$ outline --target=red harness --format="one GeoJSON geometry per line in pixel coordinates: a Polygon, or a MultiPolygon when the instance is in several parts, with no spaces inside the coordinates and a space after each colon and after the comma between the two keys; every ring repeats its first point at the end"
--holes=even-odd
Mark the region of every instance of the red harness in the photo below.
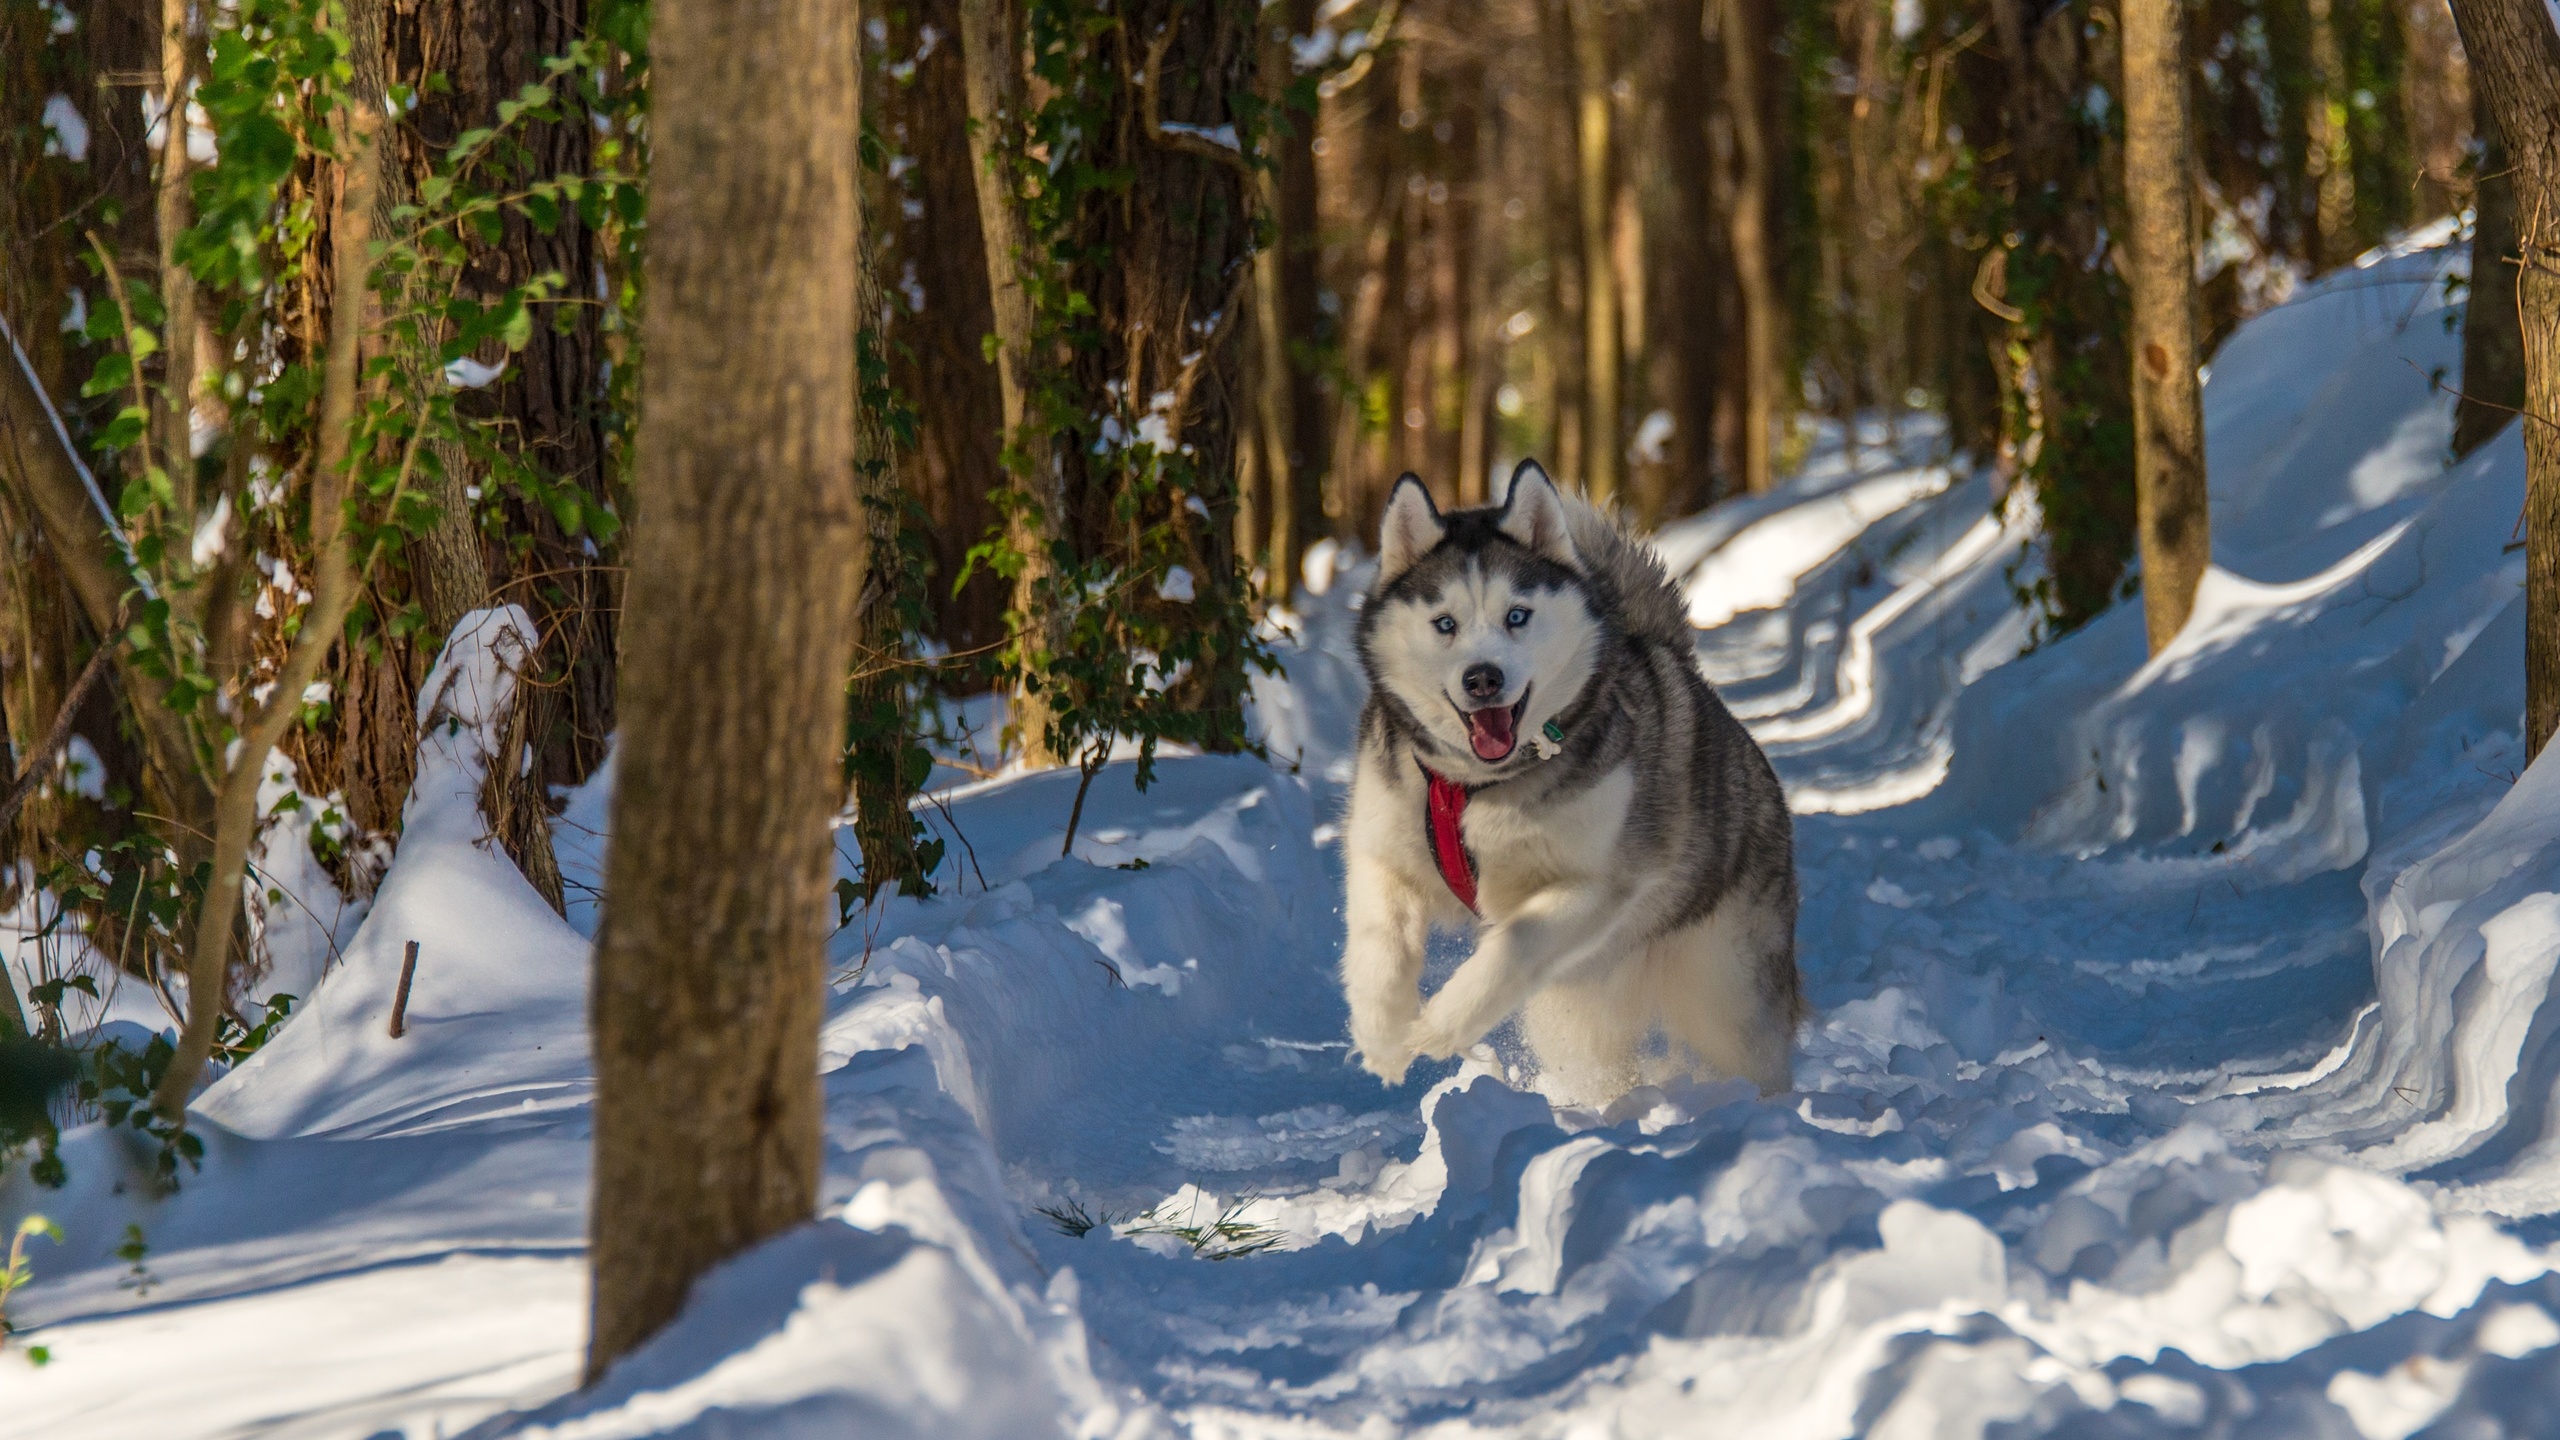
{"type": "Polygon", "coordinates": [[[1471,792],[1468,788],[1422,766],[1428,785],[1426,810],[1432,851],[1436,866],[1449,889],[1472,913],[1476,911],[1477,884],[1476,867],[1463,839],[1462,819],[1471,792]]]}

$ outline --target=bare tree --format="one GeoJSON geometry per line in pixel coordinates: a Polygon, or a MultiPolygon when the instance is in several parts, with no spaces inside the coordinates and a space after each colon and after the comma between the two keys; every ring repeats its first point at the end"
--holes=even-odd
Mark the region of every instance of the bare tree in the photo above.
{"type": "Polygon", "coordinates": [[[2126,118],[2125,183],[2132,224],[2130,238],[2137,520],[2149,645],[2155,655],[2184,627],[2211,552],[2197,334],[2197,299],[2194,260],[2192,159],[2184,49],[2184,0],[2125,0],[2121,10],[2126,118]]]}
{"type": "Polygon", "coordinates": [[[2506,148],[2520,258],[2516,302],[2522,338],[2526,453],[2527,627],[2526,740],[2529,754],[2537,754],[2560,721],[2560,32],[2541,0],[2454,0],[2453,10],[2477,88],[2506,148]]]}
{"type": "Polygon", "coordinates": [[[857,493],[856,372],[857,123],[857,9],[825,0],[703,0],[658,11],[653,43],[646,354],[621,686],[619,772],[591,1002],[596,1069],[590,1380],[676,1315],[696,1277],[724,1258],[810,1216],[822,1154],[817,1059],[836,770],[866,529],[857,493]]]}

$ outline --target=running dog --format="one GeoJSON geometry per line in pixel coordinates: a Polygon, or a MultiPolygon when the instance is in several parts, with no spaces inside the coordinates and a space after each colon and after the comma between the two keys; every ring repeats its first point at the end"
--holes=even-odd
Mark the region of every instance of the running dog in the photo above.
{"type": "Polygon", "coordinates": [[[1538,464],[1522,462],[1502,506],[1440,513],[1418,476],[1401,477],[1385,511],[1377,577],[1358,621],[1358,651],[1369,685],[1345,830],[1348,938],[1342,965],[1354,1043],[1367,1070],[1395,1085],[1417,1056],[1447,1058],[1471,1047],[1516,1011],[1544,1091],[1561,1102],[1602,1106],[1635,1086],[1691,1073],[1747,1078],[1767,1093],[1787,1089],[1793,1036],[1804,1011],[1793,944],[1798,904],[1789,810],[1769,760],[1699,673],[1682,600],[1657,558],[1591,505],[1561,494],[1538,464]],[[1473,928],[1476,950],[1426,1003],[1418,989],[1432,925],[1473,928]]]}

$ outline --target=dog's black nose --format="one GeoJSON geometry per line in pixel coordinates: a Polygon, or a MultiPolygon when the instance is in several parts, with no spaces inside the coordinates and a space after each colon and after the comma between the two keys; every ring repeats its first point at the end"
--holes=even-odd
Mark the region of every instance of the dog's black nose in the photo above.
{"type": "Polygon", "coordinates": [[[1469,699],[1479,702],[1490,702],[1498,698],[1504,688],[1503,672],[1493,664],[1480,662],[1469,667],[1463,672],[1462,685],[1469,699]]]}

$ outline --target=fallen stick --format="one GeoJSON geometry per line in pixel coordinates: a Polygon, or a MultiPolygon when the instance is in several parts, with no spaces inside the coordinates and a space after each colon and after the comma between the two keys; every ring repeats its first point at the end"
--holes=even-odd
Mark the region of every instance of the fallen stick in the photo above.
{"type": "Polygon", "coordinates": [[[396,991],[388,1032],[391,1038],[400,1039],[405,1031],[405,1010],[409,999],[414,971],[419,951],[419,943],[413,940],[406,943],[403,963],[396,991]]]}

